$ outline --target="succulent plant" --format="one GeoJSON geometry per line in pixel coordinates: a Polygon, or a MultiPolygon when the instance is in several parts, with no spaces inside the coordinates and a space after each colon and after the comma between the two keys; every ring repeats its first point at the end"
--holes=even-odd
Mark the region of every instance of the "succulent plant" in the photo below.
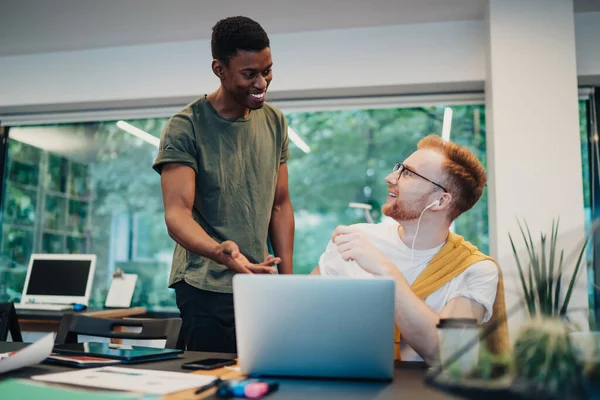
{"type": "Polygon", "coordinates": [[[534,398],[563,399],[575,399],[582,398],[582,366],[575,358],[568,334],[570,330],[560,318],[535,318],[522,325],[513,349],[513,356],[516,379],[516,383],[522,386],[534,398]]]}

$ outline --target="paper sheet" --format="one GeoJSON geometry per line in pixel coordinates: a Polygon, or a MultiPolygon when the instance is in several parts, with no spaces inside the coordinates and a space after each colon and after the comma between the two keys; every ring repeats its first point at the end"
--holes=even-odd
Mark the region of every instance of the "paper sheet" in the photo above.
{"type": "Polygon", "coordinates": [[[107,296],[105,303],[105,307],[111,307],[126,308],[130,307],[138,275],[134,274],[122,274],[122,276],[113,278],[107,296]]]}
{"type": "Polygon", "coordinates": [[[154,394],[166,394],[199,387],[207,384],[218,378],[214,376],[188,373],[148,370],[112,367],[97,368],[43,375],[31,376],[32,379],[46,382],[67,384],[108,389],[140,392],[154,394]]]}
{"type": "Polygon", "coordinates": [[[27,366],[37,364],[47,358],[52,351],[54,343],[54,334],[50,333],[41,339],[19,351],[15,352],[0,354],[0,374],[27,366]]]}

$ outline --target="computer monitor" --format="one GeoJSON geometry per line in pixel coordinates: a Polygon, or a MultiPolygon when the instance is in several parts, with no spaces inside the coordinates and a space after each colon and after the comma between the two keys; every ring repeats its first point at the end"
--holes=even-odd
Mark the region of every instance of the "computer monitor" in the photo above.
{"type": "Polygon", "coordinates": [[[256,275],[236,274],[233,279],[233,290],[238,360],[242,372],[248,374],[310,377],[353,378],[388,380],[393,379],[394,335],[394,298],[395,288],[393,280],[375,277],[362,279],[339,277],[256,275]]]}
{"type": "Polygon", "coordinates": [[[88,305],[95,271],[96,255],[90,254],[32,254],[30,260],[22,296],[21,303],[80,304],[88,305]]]}

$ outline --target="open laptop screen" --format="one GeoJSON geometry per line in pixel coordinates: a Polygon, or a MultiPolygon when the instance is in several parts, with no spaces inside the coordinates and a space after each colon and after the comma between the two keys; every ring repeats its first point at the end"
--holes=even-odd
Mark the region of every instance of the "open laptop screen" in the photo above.
{"type": "Polygon", "coordinates": [[[91,260],[63,260],[38,259],[33,261],[28,285],[26,293],[28,295],[73,296],[84,296],[86,293],[87,282],[91,265],[91,260]]]}

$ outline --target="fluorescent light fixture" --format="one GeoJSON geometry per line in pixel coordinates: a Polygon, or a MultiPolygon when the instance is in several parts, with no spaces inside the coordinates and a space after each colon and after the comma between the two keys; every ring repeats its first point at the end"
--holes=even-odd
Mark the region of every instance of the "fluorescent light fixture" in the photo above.
{"type": "Polygon", "coordinates": [[[288,136],[296,146],[302,150],[303,152],[308,153],[311,151],[310,147],[304,142],[292,128],[288,127],[288,136]]]}
{"type": "MultiPolygon", "coordinates": [[[[122,120],[118,121],[116,125],[121,129],[151,144],[158,147],[160,142],[160,139],[122,120]]],[[[288,128],[288,135],[295,145],[299,148],[306,153],[310,153],[310,147],[290,128],[288,128]]]]}
{"type": "Polygon", "coordinates": [[[159,147],[160,139],[132,125],[124,121],[120,120],[116,124],[119,128],[153,145],[158,148],[159,147]]]}
{"type": "Polygon", "coordinates": [[[450,139],[450,135],[452,119],[453,112],[451,108],[447,106],[444,110],[443,122],[442,133],[442,137],[444,141],[449,141],[450,139]]]}

